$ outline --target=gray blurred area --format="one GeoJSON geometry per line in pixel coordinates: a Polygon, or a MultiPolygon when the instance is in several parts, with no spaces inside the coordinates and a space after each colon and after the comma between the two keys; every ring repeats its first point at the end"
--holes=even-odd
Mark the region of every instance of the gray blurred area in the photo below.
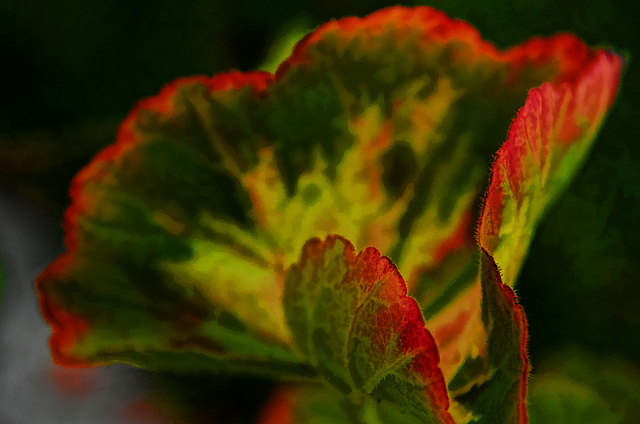
{"type": "Polygon", "coordinates": [[[54,218],[5,189],[0,188],[0,260],[4,273],[4,285],[0,299],[0,424],[99,424],[114,423],[123,424],[167,422],[149,411],[149,387],[143,372],[123,365],[96,368],[74,369],[59,367],[53,363],[48,344],[50,329],[41,316],[33,280],[55,257],[63,253],[62,232],[54,218]]]}

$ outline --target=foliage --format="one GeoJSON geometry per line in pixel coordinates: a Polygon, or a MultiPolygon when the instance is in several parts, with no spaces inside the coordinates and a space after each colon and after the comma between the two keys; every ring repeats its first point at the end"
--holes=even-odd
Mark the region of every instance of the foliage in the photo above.
{"type": "Polygon", "coordinates": [[[67,253],[50,265],[37,280],[43,313],[53,327],[52,352],[60,364],[77,365],[126,362],[157,371],[255,373],[295,381],[324,382],[329,397],[339,397],[345,418],[356,422],[527,423],[525,400],[528,371],[526,318],[512,291],[537,226],[548,205],[558,197],[582,163],[615,96],[624,60],[612,51],[591,49],[572,35],[537,38],[503,52],[481,39],[473,28],[432,9],[394,7],[365,17],[335,20],[309,33],[276,72],[229,73],[176,80],[156,97],[141,101],[120,127],[116,143],[100,152],[71,184],[72,203],[65,215],[67,253]],[[497,148],[515,109],[522,103],[502,147],[497,148]],[[490,178],[486,180],[490,157],[497,150],[490,178]]]}

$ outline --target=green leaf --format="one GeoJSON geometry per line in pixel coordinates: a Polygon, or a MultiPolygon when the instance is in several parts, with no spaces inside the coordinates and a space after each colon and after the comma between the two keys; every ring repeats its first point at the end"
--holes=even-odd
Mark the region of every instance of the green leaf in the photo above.
{"type": "MultiPolygon", "coordinates": [[[[277,288],[282,278],[271,258],[272,252],[250,234],[240,229],[242,199],[220,198],[220,187],[233,187],[230,178],[193,150],[204,139],[184,137],[184,144],[176,143],[171,134],[135,133],[137,144],[133,144],[132,118],[120,128],[119,143],[102,152],[75,180],[71,190],[74,201],[66,216],[68,254],[56,261],[39,277],[43,312],[54,327],[52,349],[57,360],[64,363],[105,363],[115,359],[151,368],[188,369],[226,369],[244,372],[260,371],[277,375],[281,373],[308,374],[289,351],[277,288]],[[208,283],[214,275],[215,288],[208,283]]],[[[232,75],[226,80],[219,77],[218,84],[234,84],[232,75]]],[[[142,102],[139,125],[145,123],[142,102]]],[[[260,85],[261,74],[255,74],[255,82],[260,85]]],[[[181,99],[194,94],[187,91],[181,99]]]]}
{"type": "Polygon", "coordinates": [[[466,422],[489,424],[527,424],[526,394],[529,363],[527,352],[527,323],[523,309],[517,302],[515,293],[510,287],[502,283],[500,272],[494,260],[486,251],[482,250],[481,262],[482,318],[482,327],[486,342],[480,346],[481,351],[477,357],[467,358],[448,388],[455,401],[454,408],[463,407],[455,410],[462,416],[462,411],[467,411],[466,422]]]}
{"type": "MultiPolygon", "coordinates": [[[[565,188],[585,157],[599,127],[616,94],[623,60],[612,52],[601,52],[592,59],[588,66],[567,80],[546,84],[531,90],[523,108],[519,111],[511,126],[507,139],[498,152],[492,168],[491,182],[486,194],[478,229],[478,242],[487,256],[481,261],[485,267],[488,257],[501,269],[496,278],[510,286],[514,285],[537,225],[547,207],[565,188]]],[[[464,410],[483,411],[479,416],[485,416],[489,398],[502,398],[493,390],[503,391],[517,383],[514,373],[509,377],[501,372],[496,372],[496,358],[491,358],[491,329],[494,323],[486,318],[485,296],[486,276],[482,273],[482,291],[477,284],[440,316],[426,323],[438,341],[449,390],[455,396],[452,409],[457,410],[458,398],[464,410]],[[469,399],[481,398],[485,406],[478,409],[469,399]],[[476,302],[482,292],[482,320],[478,319],[480,312],[476,302]],[[447,367],[448,358],[460,359],[455,367],[447,367]],[[484,337],[484,333],[489,334],[488,342],[484,337]]],[[[499,358],[516,357],[505,353],[509,351],[509,342],[505,341],[499,351],[499,358]]],[[[512,366],[512,370],[527,371],[524,359],[512,366]]],[[[526,355],[526,345],[522,345],[522,355],[526,355]]],[[[500,421],[495,416],[487,422],[500,421]]]]}
{"type": "Polygon", "coordinates": [[[449,402],[442,374],[438,367],[439,357],[434,339],[426,329],[420,309],[415,300],[407,295],[406,285],[392,262],[371,247],[357,254],[352,244],[343,238],[332,236],[323,241],[313,238],[305,246],[299,263],[291,267],[287,275],[283,303],[295,346],[311,365],[315,367],[328,383],[350,399],[353,404],[362,407],[373,398],[396,405],[398,409],[429,423],[453,423],[447,411],[449,402]]]}
{"type": "MultiPolygon", "coordinates": [[[[482,325],[477,318],[478,309],[474,309],[462,320],[465,324],[453,325],[456,330],[464,329],[449,344],[458,348],[464,359],[447,386],[454,397],[453,410],[459,406],[480,418],[480,422],[499,423],[527,422],[524,404],[528,366],[526,354],[526,322],[522,311],[515,301],[515,297],[502,282],[513,286],[525,257],[535,229],[545,209],[565,188],[587,153],[606,112],[610,107],[616,94],[622,63],[621,58],[612,53],[606,52],[595,57],[587,67],[568,81],[553,84],[548,83],[531,90],[523,108],[519,111],[513,122],[506,141],[498,152],[492,168],[491,182],[486,194],[478,229],[478,241],[483,251],[481,280],[482,294],[482,325]],[[509,301],[492,305],[487,290],[492,285],[491,280],[495,280],[509,301]],[[495,405],[496,400],[510,407],[495,405]],[[466,340],[473,340],[468,346],[464,351],[466,340]]],[[[461,305],[473,305],[479,294],[478,290],[469,293],[461,305]]],[[[441,354],[448,358],[447,347],[440,343],[441,354]]],[[[438,327],[428,324],[440,341],[438,327]]]]}
{"type": "Polygon", "coordinates": [[[547,208],[565,189],[584,160],[606,115],[617,93],[623,58],[612,52],[603,52],[590,62],[581,73],[569,81],[558,84],[547,83],[531,90],[524,105],[519,111],[510,129],[507,140],[500,149],[493,164],[491,182],[487,192],[478,230],[478,242],[493,256],[500,267],[506,283],[513,287],[526,255],[536,227],[547,208]]]}
{"type": "Polygon", "coordinates": [[[121,126],[116,143],[103,151],[74,179],[71,189],[72,203],[65,216],[66,254],[39,276],[38,285],[43,312],[53,327],[52,350],[59,363],[90,364],[124,361],[151,368],[222,370],[303,377],[313,376],[315,372],[292,351],[292,338],[281,305],[286,270],[295,263],[306,240],[339,233],[361,248],[372,245],[389,256],[406,278],[409,289],[419,302],[440,349],[445,380],[449,384],[468,357],[476,361],[484,345],[473,212],[484,186],[487,165],[517,106],[522,104],[529,88],[550,80],[572,83],[588,68],[614,57],[566,35],[534,40],[502,52],[485,42],[471,26],[429,8],[392,7],[365,17],[328,22],[305,37],[273,75],[265,72],[231,73],[177,80],[153,98],[140,102],[121,126]]]}

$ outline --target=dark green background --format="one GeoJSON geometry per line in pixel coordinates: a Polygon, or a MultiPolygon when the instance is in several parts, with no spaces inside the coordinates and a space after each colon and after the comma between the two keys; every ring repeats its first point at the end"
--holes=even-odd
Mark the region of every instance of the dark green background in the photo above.
{"type": "MultiPolygon", "coordinates": [[[[153,2],[106,0],[100,2],[4,0],[0,4],[0,68],[4,76],[0,89],[0,183],[36,200],[39,206],[58,217],[67,201],[66,190],[69,179],[97,150],[114,139],[117,125],[137,100],[157,93],[162,86],[176,77],[198,74],[209,75],[232,68],[249,71],[263,62],[269,46],[292,21],[303,19],[311,28],[333,17],[367,14],[392,2],[335,0],[316,3],[296,2],[199,1],[183,2],[160,0],[153,2]]],[[[554,205],[537,233],[518,286],[518,294],[529,318],[530,350],[534,368],[547,355],[569,345],[578,345],[599,355],[616,355],[633,362],[640,358],[640,267],[638,241],[640,234],[640,148],[639,75],[632,56],[640,51],[640,27],[623,2],[581,1],[508,1],[436,0],[426,3],[473,24],[486,38],[501,47],[517,44],[534,35],[550,35],[560,31],[573,32],[592,45],[602,44],[619,49],[631,57],[617,102],[589,158],[566,194],[554,205]]]]}

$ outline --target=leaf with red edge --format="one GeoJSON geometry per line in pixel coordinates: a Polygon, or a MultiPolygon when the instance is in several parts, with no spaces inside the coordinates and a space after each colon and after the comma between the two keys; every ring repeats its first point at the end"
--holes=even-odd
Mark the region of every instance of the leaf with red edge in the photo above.
{"type": "MultiPolygon", "coordinates": [[[[548,205],[563,191],[586,156],[598,130],[615,97],[622,68],[622,58],[610,51],[598,50],[585,56],[577,55],[576,61],[583,61],[583,67],[557,76],[553,82],[531,89],[524,106],[519,111],[510,128],[507,139],[498,152],[492,168],[490,184],[486,192],[477,232],[478,243],[494,258],[501,270],[503,281],[513,288],[536,227],[548,205]]],[[[470,284],[468,290],[449,303],[448,308],[428,320],[427,324],[438,341],[443,363],[442,367],[448,382],[452,381],[464,361],[477,357],[485,342],[481,335],[479,300],[481,292],[479,284],[470,284]]]]}
{"type": "MultiPolygon", "coordinates": [[[[230,177],[197,152],[208,141],[201,136],[190,136],[184,125],[197,134],[192,111],[194,99],[214,92],[218,100],[242,103],[254,98],[256,90],[263,89],[270,75],[263,73],[230,73],[211,79],[195,78],[170,85],[156,98],[143,101],[122,125],[117,143],[101,152],[74,180],[71,191],[74,201],[65,216],[67,254],[56,260],[37,278],[43,314],[53,326],[52,349],[56,361],[70,365],[111,362],[115,359],[147,367],[179,370],[224,368],[245,372],[308,375],[308,368],[296,362],[288,347],[288,336],[283,320],[277,287],[282,277],[274,262],[265,260],[273,254],[251,234],[238,228],[242,219],[242,199],[223,198],[218,194],[221,186],[233,193],[230,177]],[[163,133],[154,130],[158,124],[156,113],[168,116],[163,133]],[[211,269],[216,277],[216,287],[209,285],[211,269]],[[237,284],[240,275],[245,284],[237,284]]],[[[222,146],[216,160],[231,160],[222,146]]]]}
{"type": "Polygon", "coordinates": [[[295,346],[311,365],[315,367],[328,383],[350,398],[355,405],[361,406],[370,401],[369,396],[394,405],[399,409],[426,422],[454,423],[447,410],[449,402],[442,374],[438,366],[439,358],[434,339],[425,327],[420,309],[415,300],[407,295],[407,288],[395,265],[372,246],[357,254],[351,242],[337,236],[330,236],[324,241],[313,239],[306,243],[299,263],[291,267],[287,275],[283,300],[287,319],[295,346]]]}
{"type": "Polygon", "coordinates": [[[491,182],[486,195],[478,230],[478,239],[482,252],[481,269],[482,319],[478,320],[478,309],[467,319],[468,327],[475,328],[474,348],[477,352],[466,357],[448,387],[454,398],[454,405],[462,408],[487,423],[527,423],[525,401],[528,364],[526,353],[526,320],[511,288],[515,283],[537,225],[547,207],[566,187],[585,157],[600,125],[616,94],[623,60],[612,52],[602,52],[579,73],[566,80],[545,84],[531,90],[524,106],[513,121],[507,140],[500,149],[493,164],[491,182]],[[494,404],[499,398],[502,403],[494,404]]]}
{"type": "Polygon", "coordinates": [[[486,333],[487,380],[473,391],[467,392],[465,401],[460,401],[475,415],[481,417],[478,423],[497,424],[503,423],[523,424],[528,422],[525,400],[529,370],[529,360],[527,354],[528,335],[526,318],[523,309],[517,302],[515,293],[510,287],[502,283],[500,272],[495,262],[489,254],[483,250],[481,265],[482,301],[482,320],[486,333]]]}
{"type": "Polygon", "coordinates": [[[512,124],[506,141],[499,150],[493,165],[490,185],[487,191],[478,230],[478,241],[495,259],[502,271],[505,282],[511,286],[515,285],[516,280],[536,228],[544,212],[564,190],[584,160],[617,93],[623,58],[615,53],[603,51],[585,66],[583,70],[573,78],[555,83],[546,83],[530,91],[524,106],[519,110],[512,124]]]}
{"type": "MultiPolygon", "coordinates": [[[[340,234],[360,248],[373,245],[397,264],[438,345],[441,372],[453,398],[451,409],[456,418],[471,414],[470,390],[490,381],[499,368],[486,337],[494,322],[481,319],[487,299],[481,300],[487,285],[477,272],[479,250],[473,236],[474,210],[485,185],[487,165],[516,107],[523,104],[528,90],[550,80],[554,83],[532,90],[495,162],[477,239],[502,269],[505,283],[512,286],[543,208],[560,192],[586,151],[614,95],[621,65],[619,57],[601,49],[592,49],[570,34],[535,39],[502,52],[483,40],[471,26],[429,8],[392,7],[361,18],[348,18],[324,24],[305,37],[275,73],[232,73],[178,80],[137,106],[121,126],[116,144],[104,150],[74,179],[65,224],[67,253],[46,269],[37,280],[43,312],[53,328],[52,349],[58,361],[69,364],[102,364],[120,360],[146,367],[180,371],[200,369],[310,377],[318,370],[337,387],[397,399],[400,395],[393,375],[379,384],[371,375],[372,352],[356,342],[366,360],[342,369],[323,349],[310,350],[308,344],[292,343],[303,329],[288,326],[281,303],[287,269],[298,260],[300,249],[312,237],[340,234]]],[[[422,325],[413,329],[421,347],[424,334],[422,325]]],[[[386,346],[387,340],[373,338],[368,346],[386,346]]],[[[333,307],[346,309],[347,298],[333,307]]]]}

